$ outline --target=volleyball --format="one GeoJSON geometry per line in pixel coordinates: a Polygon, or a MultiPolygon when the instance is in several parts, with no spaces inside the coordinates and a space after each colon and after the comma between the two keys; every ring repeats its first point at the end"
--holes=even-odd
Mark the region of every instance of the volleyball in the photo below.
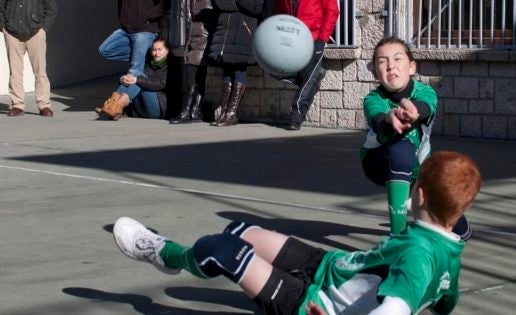
{"type": "Polygon", "coordinates": [[[296,17],[288,15],[275,15],[263,21],[258,27],[253,38],[253,52],[257,62],[263,70],[275,76],[285,77],[294,75],[305,67],[309,62],[313,54],[314,48],[314,42],[310,31],[306,25],[296,17]]]}

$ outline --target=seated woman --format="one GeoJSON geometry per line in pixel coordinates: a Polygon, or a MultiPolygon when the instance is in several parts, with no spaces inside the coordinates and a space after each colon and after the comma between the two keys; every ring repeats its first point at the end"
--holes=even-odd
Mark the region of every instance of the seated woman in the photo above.
{"type": "Polygon", "coordinates": [[[160,38],[156,38],[151,45],[151,60],[146,64],[143,76],[136,77],[130,74],[126,74],[120,78],[120,84],[117,90],[113,92],[110,98],[105,101],[103,105],[95,108],[95,110],[99,115],[102,114],[114,120],[120,119],[124,113],[125,108],[132,103],[132,116],[156,119],[164,117],[166,113],[167,101],[166,91],[168,66],[167,63],[167,58],[169,51],[169,46],[167,40],[160,38]]]}

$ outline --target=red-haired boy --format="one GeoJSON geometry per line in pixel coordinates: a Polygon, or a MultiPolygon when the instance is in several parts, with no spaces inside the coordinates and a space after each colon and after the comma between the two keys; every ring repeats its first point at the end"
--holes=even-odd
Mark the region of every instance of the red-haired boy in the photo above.
{"type": "Polygon", "coordinates": [[[464,154],[444,151],[435,153],[423,162],[419,175],[412,192],[412,213],[416,221],[400,234],[386,238],[376,247],[367,251],[348,252],[341,250],[328,251],[305,244],[291,237],[244,223],[233,222],[220,234],[204,236],[191,247],[185,247],[153,233],[135,220],[125,217],[118,219],[114,227],[114,237],[118,246],[125,255],[137,260],[149,262],[162,271],[175,274],[183,269],[202,279],[223,275],[239,285],[267,314],[344,314],[351,311],[376,315],[394,314],[399,315],[418,313],[421,309],[429,307],[439,314],[449,314],[458,301],[458,280],[460,268],[460,258],[465,244],[452,230],[457,221],[471,205],[481,186],[480,172],[474,162],[464,154]]]}

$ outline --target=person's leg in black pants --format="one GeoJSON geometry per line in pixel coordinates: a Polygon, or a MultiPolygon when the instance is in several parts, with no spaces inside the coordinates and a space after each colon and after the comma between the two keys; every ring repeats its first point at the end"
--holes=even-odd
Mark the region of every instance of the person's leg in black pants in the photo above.
{"type": "Polygon", "coordinates": [[[324,52],[324,43],[321,45],[315,45],[314,53],[308,65],[303,70],[298,73],[296,80],[299,85],[299,87],[292,101],[290,116],[290,123],[287,127],[287,130],[299,130],[309,110],[315,95],[319,89],[322,76],[322,63],[324,52]]]}
{"type": "MultiPolygon", "coordinates": [[[[195,121],[201,121],[202,119],[200,106],[202,99],[202,95],[199,90],[198,82],[201,81],[199,76],[207,73],[205,68],[190,64],[185,64],[182,69],[182,105],[180,114],[170,120],[170,124],[189,123],[195,121]]],[[[204,93],[204,82],[202,88],[202,93],[204,93]]]]}

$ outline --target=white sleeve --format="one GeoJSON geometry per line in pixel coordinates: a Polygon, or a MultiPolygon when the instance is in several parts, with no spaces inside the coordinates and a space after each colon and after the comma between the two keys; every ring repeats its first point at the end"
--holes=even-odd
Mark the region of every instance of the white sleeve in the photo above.
{"type": "Polygon", "coordinates": [[[383,301],[382,304],[370,312],[369,315],[411,315],[411,310],[408,304],[401,298],[395,297],[386,296],[383,301]]]}

